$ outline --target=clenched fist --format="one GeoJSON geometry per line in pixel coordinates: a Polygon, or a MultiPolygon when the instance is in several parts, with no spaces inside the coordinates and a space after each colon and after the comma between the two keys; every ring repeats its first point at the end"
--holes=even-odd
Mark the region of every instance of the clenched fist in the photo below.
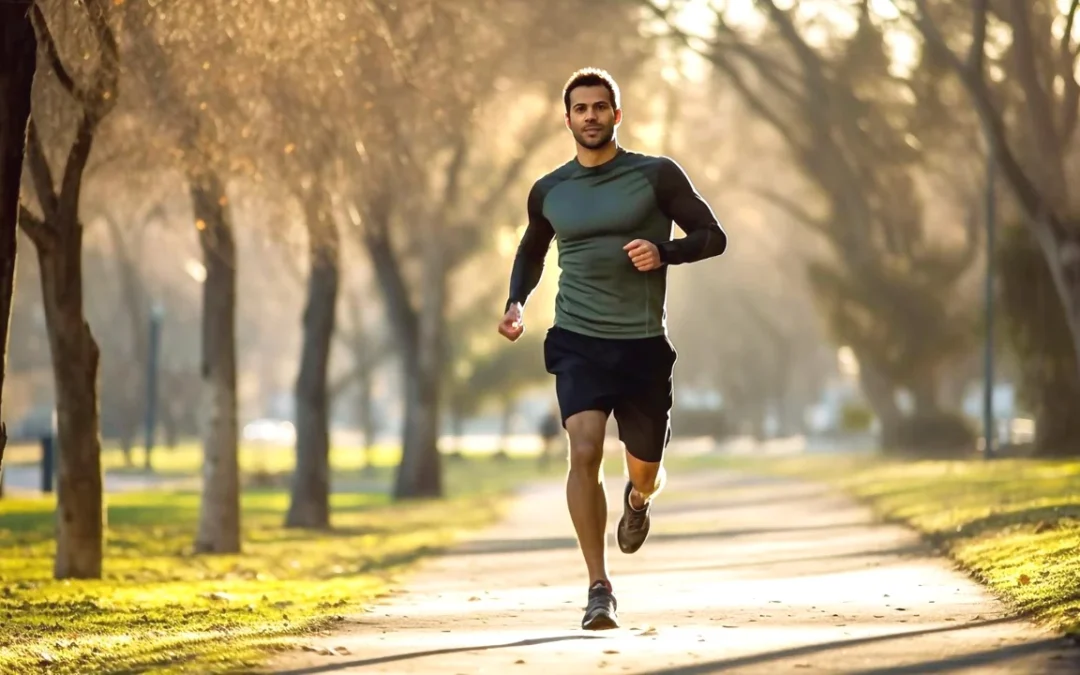
{"type": "Polygon", "coordinates": [[[522,307],[520,303],[513,303],[507,310],[499,324],[498,329],[499,333],[512,342],[517,340],[520,337],[524,330],[522,315],[522,307]]]}
{"type": "Polygon", "coordinates": [[[656,245],[646,240],[640,239],[636,239],[627,244],[624,249],[628,254],[636,269],[643,272],[654,270],[661,266],[659,251],[656,245]]]}

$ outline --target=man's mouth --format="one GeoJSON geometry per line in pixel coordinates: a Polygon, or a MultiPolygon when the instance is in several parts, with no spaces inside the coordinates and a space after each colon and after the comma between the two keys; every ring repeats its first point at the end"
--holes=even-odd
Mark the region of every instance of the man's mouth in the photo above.
{"type": "Polygon", "coordinates": [[[588,127],[583,130],[587,133],[598,132],[602,131],[602,127],[588,127]]]}

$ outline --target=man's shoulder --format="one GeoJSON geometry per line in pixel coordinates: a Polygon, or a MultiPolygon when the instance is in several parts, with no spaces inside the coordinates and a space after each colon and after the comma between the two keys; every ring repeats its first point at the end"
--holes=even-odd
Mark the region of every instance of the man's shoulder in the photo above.
{"type": "Polygon", "coordinates": [[[538,207],[543,204],[546,197],[556,185],[572,177],[574,170],[574,162],[571,160],[549,172],[534,180],[528,194],[529,204],[538,207]]]}
{"type": "Polygon", "coordinates": [[[647,153],[623,148],[624,161],[629,165],[641,168],[646,168],[655,170],[675,168],[679,166],[669,155],[647,153]]]}

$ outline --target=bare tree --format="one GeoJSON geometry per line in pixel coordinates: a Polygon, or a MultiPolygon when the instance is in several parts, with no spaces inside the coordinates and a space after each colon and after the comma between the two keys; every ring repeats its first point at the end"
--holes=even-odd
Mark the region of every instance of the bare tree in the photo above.
{"type": "Polygon", "coordinates": [[[2,481],[3,458],[7,440],[6,427],[2,417],[2,391],[6,371],[9,331],[15,286],[15,272],[17,256],[17,234],[19,214],[19,194],[37,55],[37,41],[29,13],[32,0],[0,4],[0,481],[2,481]]]}
{"type": "Polygon", "coordinates": [[[384,67],[368,72],[356,86],[373,89],[357,171],[355,231],[368,251],[394,331],[404,370],[406,408],[402,458],[393,491],[397,498],[435,496],[443,492],[438,439],[448,300],[448,278],[474,253],[492,222],[493,209],[522,178],[530,157],[560,126],[558,109],[550,108],[567,76],[585,59],[604,53],[609,64],[625,64],[632,71],[623,42],[637,40],[630,12],[610,7],[506,2],[496,14],[468,3],[452,12],[434,6],[429,14],[423,3],[402,3],[384,13],[393,48],[380,48],[368,60],[384,67]],[[592,23],[583,13],[605,20],[608,28],[602,35],[581,28],[592,23]],[[498,125],[482,124],[486,105],[499,120],[498,125]],[[393,148],[392,152],[380,155],[376,148],[393,148]],[[539,72],[533,66],[537,61],[547,65],[539,72]]]}
{"type": "Polygon", "coordinates": [[[728,22],[724,10],[716,9],[717,36],[705,42],[677,29],[669,10],[646,2],[655,15],[669,23],[669,33],[707,58],[735,89],[750,108],[777,133],[804,174],[823,198],[820,204],[800,202],[765,186],[760,194],[827,240],[833,254],[808,265],[809,281],[835,339],[851,346],[859,358],[863,389],[882,422],[884,445],[891,446],[905,421],[894,397],[898,388],[906,388],[913,396],[919,416],[941,416],[938,393],[941,364],[969,347],[972,333],[955,289],[977,256],[978,232],[970,218],[959,246],[932,235],[923,222],[926,217],[925,193],[918,186],[926,165],[918,140],[919,107],[926,101],[911,102],[912,84],[890,74],[883,30],[872,16],[869,2],[853,3],[857,28],[849,37],[833,36],[826,47],[812,46],[798,17],[800,2],[787,9],[772,0],[757,0],[756,4],[768,22],[756,40],[728,22]]]}
{"type": "MultiPolygon", "coordinates": [[[[1024,226],[1040,250],[1061,307],[1074,352],[1070,356],[1038,350],[1020,354],[1023,376],[1038,401],[1039,446],[1054,453],[1069,452],[1080,436],[1075,404],[1063,406],[1062,401],[1073,401],[1080,383],[1073,377],[1063,378],[1056,368],[1069,367],[1080,373],[1080,254],[1080,200],[1070,185],[1075,183],[1076,131],[1080,108],[1078,0],[1064,4],[1049,0],[976,0],[962,6],[931,0],[894,0],[923,37],[926,50],[957,76],[981,120],[989,161],[999,168],[1024,214],[1024,226]],[[967,43],[960,49],[949,33],[963,35],[967,43]],[[994,23],[1008,30],[994,30],[994,23]]],[[[1016,295],[1014,284],[1024,276],[1038,280],[1019,250],[1003,261],[1018,263],[1017,276],[1007,282],[1006,299],[1035,295],[1040,287],[1039,283],[1016,295]]],[[[1023,310],[1014,334],[1022,335],[1059,327],[1055,320],[1031,316],[1031,304],[1015,306],[1023,310]]],[[[1055,346],[1059,341],[1051,334],[1012,341],[1017,345],[1055,346]]],[[[1024,241],[1012,238],[1013,245],[1026,248],[1024,241]]]]}
{"type": "MultiPolygon", "coordinates": [[[[45,60],[57,81],[77,107],[74,136],[67,151],[60,178],[56,181],[48,154],[59,142],[45,143],[37,114],[31,118],[28,131],[27,162],[41,217],[22,206],[19,224],[37,249],[57,399],[59,456],[57,549],[54,574],[58,578],[100,578],[102,565],[104,522],[100,455],[101,447],[97,398],[99,349],[84,316],[82,274],[82,226],[79,209],[83,178],[99,125],[114,107],[118,96],[119,52],[109,15],[108,3],[103,0],[81,0],[77,5],[89,24],[89,45],[83,46],[94,56],[82,73],[66,65],[40,3],[33,5],[32,15],[45,60]]],[[[65,35],[83,37],[82,30],[65,35]]],[[[52,16],[64,16],[62,8],[52,16]]]]}
{"type": "Polygon", "coordinates": [[[238,103],[246,92],[204,75],[205,56],[216,58],[219,70],[226,55],[237,49],[232,30],[219,30],[223,15],[201,10],[189,15],[165,14],[127,2],[126,20],[142,27],[133,34],[132,77],[159,128],[159,133],[176,143],[172,154],[186,179],[195,227],[203,257],[202,375],[205,391],[203,401],[206,422],[204,434],[203,492],[195,550],[204,553],[235,553],[241,550],[238,447],[239,437],[236,336],[237,254],[231,205],[225,185],[231,158],[226,149],[238,103]]]}

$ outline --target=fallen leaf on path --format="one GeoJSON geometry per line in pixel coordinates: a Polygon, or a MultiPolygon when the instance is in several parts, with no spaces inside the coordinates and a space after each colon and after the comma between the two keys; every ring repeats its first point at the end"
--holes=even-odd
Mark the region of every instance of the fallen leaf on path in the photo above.
{"type": "Polygon", "coordinates": [[[641,632],[638,636],[653,636],[659,634],[655,627],[649,627],[641,632]]]}
{"type": "Polygon", "coordinates": [[[202,594],[202,596],[210,600],[219,601],[229,601],[233,597],[226,593],[222,592],[213,592],[209,593],[202,594]]]}
{"type": "Polygon", "coordinates": [[[608,654],[616,654],[621,653],[617,650],[612,649],[608,649],[603,651],[603,653],[608,654]]]}
{"type": "Polygon", "coordinates": [[[340,655],[351,655],[351,651],[347,648],[343,646],[338,646],[333,648],[333,651],[340,655]]]}
{"type": "Polygon", "coordinates": [[[729,628],[731,629],[736,628],[739,626],[733,625],[722,625],[722,628],[729,628]]]}
{"type": "Polygon", "coordinates": [[[1018,579],[1020,585],[1026,585],[1030,584],[1031,578],[1026,574],[1021,574],[1018,579]]]}
{"type": "Polygon", "coordinates": [[[527,662],[523,659],[519,659],[514,662],[517,665],[525,664],[527,662]]]}
{"type": "Polygon", "coordinates": [[[468,599],[468,602],[474,602],[479,601],[482,599],[481,598],[477,596],[473,596],[468,599]]]}

